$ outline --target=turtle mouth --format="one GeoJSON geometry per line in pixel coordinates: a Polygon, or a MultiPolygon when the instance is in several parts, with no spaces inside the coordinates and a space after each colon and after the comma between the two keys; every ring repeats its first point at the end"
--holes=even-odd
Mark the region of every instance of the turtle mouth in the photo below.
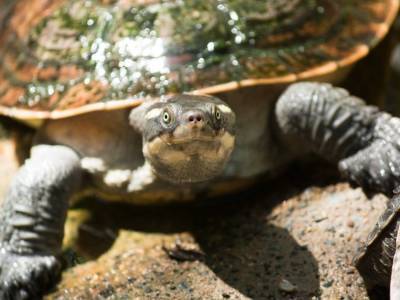
{"type": "Polygon", "coordinates": [[[169,137],[161,137],[161,140],[168,145],[181,145],[200,142],[209,143],[218,142],[219,138],[215,134],[214,136],[208,135],[203,135],[194,133],[186,136],[180,137],[173,136],[172,139],[169,135],[169,137]]]}
{"type": "Polygon", "coordinates": [[[176,127],[172,133],[162,135],[161,138],[164,142],[170,145],[176,144],[177,145],[182,144],[186,144],[198,142],[202,142],[209,143],[218,142],[220,136],[222,136],[225,130],[215,130],[208,125],[202,123],[200,124],[182,124],[176,127]]]}
{"type": "Polygon", "coordinates": [[[232,137],[230,133],[223,131],[213,134],[213,135],[195,130],[182,135],[168,134],[164,134],[148,144],[150,148],[154,149],[153,154],[160,157],[169,156],[165,154],[175,151],[179,152],[184,156],[187,161],[192,156],[196,156],[202,159],[208,153],[211,155],[215,155],[215,160],[220,156],[218,152],[222,149],[234,147],[231,138],[227,143],[227,136],[232,137]]]}

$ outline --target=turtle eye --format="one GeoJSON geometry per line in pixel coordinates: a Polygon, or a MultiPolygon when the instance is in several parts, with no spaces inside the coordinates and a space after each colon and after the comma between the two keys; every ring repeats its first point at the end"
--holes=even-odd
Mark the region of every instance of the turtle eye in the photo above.
{"type": "Polygon", "coordinates": [[[164,111],[162,115],[162,119],[163,123],[167,125],[171,123],[172,117],[171,119],[171,115],[168,111],[164,111]]]}
{"type": "Polygon", "coordinates": [[[219,120],[217,121],[221,120],[222,115],[221,114],[220,110],[217,108],[215,108],[215,112],[214,113],[216,120],[219,120]]]}

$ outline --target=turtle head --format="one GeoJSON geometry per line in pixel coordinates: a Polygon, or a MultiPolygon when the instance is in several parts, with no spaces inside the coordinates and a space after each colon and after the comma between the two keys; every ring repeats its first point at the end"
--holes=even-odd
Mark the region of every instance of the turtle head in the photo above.
{"type": "Polygon", "coordinates": [[[138,114],[135,109],[131,112],[130,121],[134,127],[139,127],[143,135],[143,151],[144,157],[158,176],[168,181],[176,183],[201,182],[218,176],[223,170],[229,158],[234,146],[235,135],[234,137],[235,115],[226,103],[217,98],[209,96],[179,95],[164,101],[160,101],[146,107],[143,112],[138,114]]]}

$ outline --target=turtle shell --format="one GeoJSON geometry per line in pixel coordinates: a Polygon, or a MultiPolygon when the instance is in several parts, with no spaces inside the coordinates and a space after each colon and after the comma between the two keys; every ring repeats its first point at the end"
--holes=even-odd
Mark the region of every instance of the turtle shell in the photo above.
{"type": "Polygon", "coordinates": [[[56,0],[0,0],[0,97],[0,113],[20,119],[62,118],[89,111],[121,108],[138,104],[148,97],[159,97],[182,92],[205,93],[223,92],[245,86],[279,84],[285,84],[298,80],[315,79],[345,68],[366,55],[370,49],[385,35],[398,10],[398,0],[206,0],[199,1],[113,0],[78,0],[74,1],[56,0]]]}
{"type": "Polygon", "coordinates": [[[367,286],[372,287],[376,285],[388,287],[390,282],[391,270],[393,259],[396,249],[396,241],[397,233],[400,222],[400,196],[398,193],[389,203],[384,213],[382,214],[374,228],[369,235],[365,244],[358,252],[358,253],[354,259],[354,263],[366,282],[367,286]]]}

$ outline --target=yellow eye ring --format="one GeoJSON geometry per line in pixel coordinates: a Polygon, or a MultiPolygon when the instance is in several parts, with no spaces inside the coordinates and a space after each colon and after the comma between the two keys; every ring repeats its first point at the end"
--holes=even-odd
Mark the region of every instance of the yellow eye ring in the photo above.
{"type": "Polygon", "coordinates": [[[162,119],[165,124],[169,124],[171,122],[171,118],[170,114],[166,111],[164,111],[162,118],[162,119]]]}
{"type": "Polygon", "coordinates": [[[221,113],[217,108],[215,111],[215,118],[218,120],[222,119],[221,118],[221,113]]]}

